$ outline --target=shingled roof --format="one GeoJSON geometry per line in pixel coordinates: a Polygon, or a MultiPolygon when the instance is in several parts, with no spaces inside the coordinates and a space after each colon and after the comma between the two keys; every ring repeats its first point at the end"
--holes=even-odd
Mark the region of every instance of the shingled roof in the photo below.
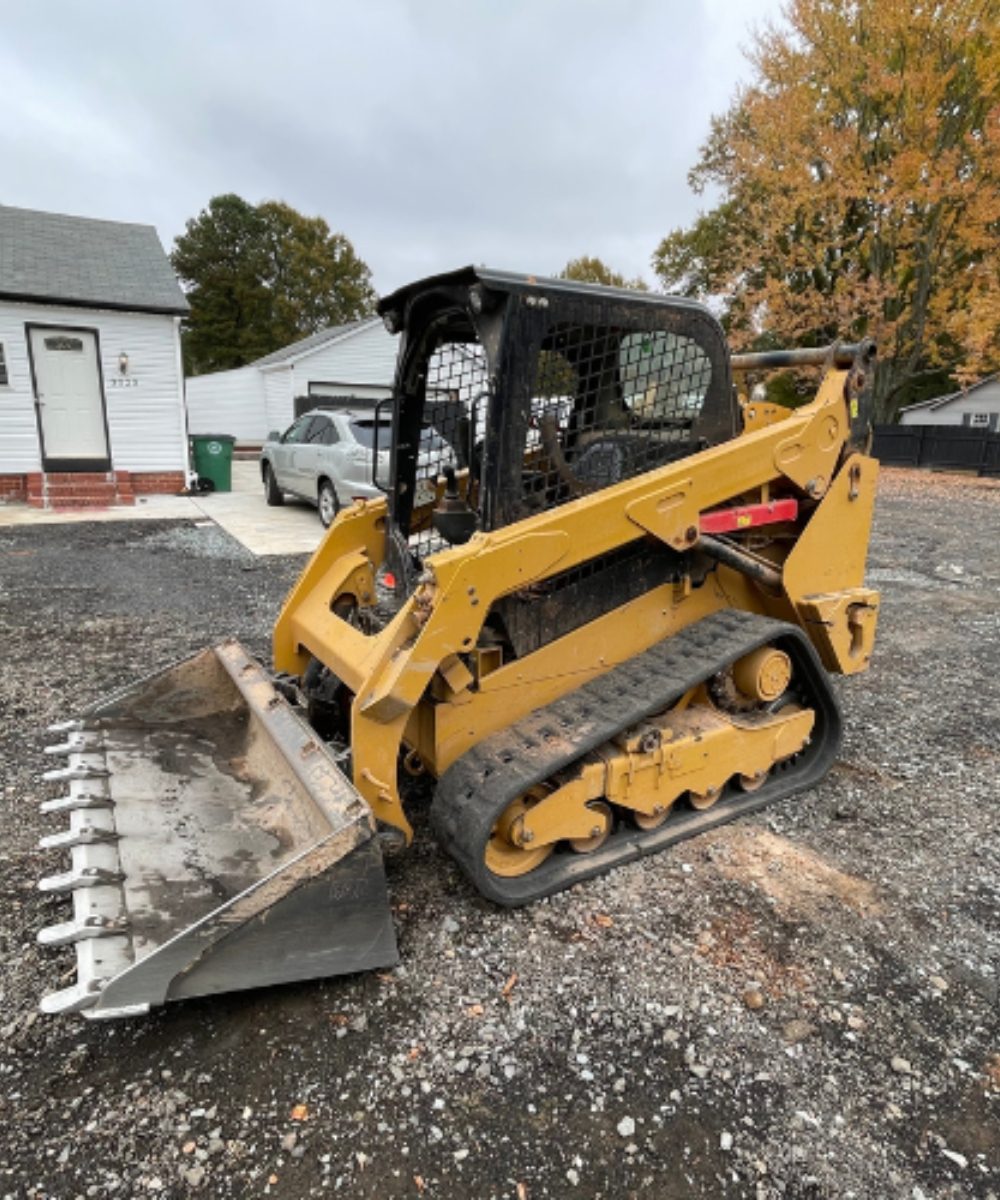
{"type": "Polygon", "coordinates": [[[372,324],[380,323],[379,318],[368,317],[351,322],[327,328],[292,343],[255,361],[252,365],[263,368],[289,362],[304,356],[352,332],[372,324]]]}
{"type": "Polygon", "coordinates": [[[0,298],[181,315],[187,315],[189,307],[153,226],[83,218],[0,205],[0,298]]]}

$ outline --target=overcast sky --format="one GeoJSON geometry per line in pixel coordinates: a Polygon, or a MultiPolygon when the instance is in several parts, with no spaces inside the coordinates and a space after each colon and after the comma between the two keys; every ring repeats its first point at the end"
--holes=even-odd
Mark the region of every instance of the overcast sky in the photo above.
{"type": "Polygon", "coordinates": [[[712,114],[723,110],[748,69],[742,54],[752,27],[779,15],[779,0],[300,0],[173,0],[157,3],[128,0],[4,0],[0,66],[6,116],[0,128],[0,203],[155,225],[166,248],[215,193],[235,191],[249,200],[280,198],[307,214],[320,214],[351,239],[383,292],[420,275],[472,263],[551,274],[580,253],[598,254],[618,270],[652,279],[649,258],[661,235],[695,217],[700,203],[685,183],[712,114]]]}

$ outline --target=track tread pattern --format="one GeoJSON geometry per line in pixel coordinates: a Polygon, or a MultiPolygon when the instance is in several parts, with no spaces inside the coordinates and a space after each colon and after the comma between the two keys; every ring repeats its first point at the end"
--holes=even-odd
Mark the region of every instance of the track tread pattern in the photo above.
{"type": "Polygon", "coordinates": [[[840,712],[825,673],[809,641],[795,625],[739,610],[727,610],[707,617],[476,745],[458,760],[440,778],[431,811],[432,826],[439,840],[483,895],[507,906],[524,904],[718,824],[817,782],[831,765],[839,744],[840,712]],[[648,832],[619,829],[599,852],[584,856],[557,853],[529,875],[504,879],[488,871],[483,860],[484,849],[498,815],[515,798],[631,726],[676,702],[684,693],[751,650],[769,642],[781,642],[792,654],[798,681],[806,686],[818,718],[811,745],[793,770],[779,771],[757,792],[728,797],[706,811],[673,813],[663,826],[648,832]]]}

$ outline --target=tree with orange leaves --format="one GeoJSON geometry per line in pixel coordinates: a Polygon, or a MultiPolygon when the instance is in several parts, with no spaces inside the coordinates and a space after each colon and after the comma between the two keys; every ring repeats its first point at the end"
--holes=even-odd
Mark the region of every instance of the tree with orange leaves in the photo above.
{"type": "Polygon", "coordinates": [[[721,191],[720,202],[689,229],[672,231],[654,253],[653,266],[667,289],[722,298],[733,341],[738,346],[876,337],[880,355],[875,385],[877,419],[890,420],[924,374],[947,367],[961,380],[975,378],[1000,365],[1000,0],[789,0],[781,23],[756,34],[748,56],[755,73],[724,115],[716,118],[689,181],[697,192],[712,184],[721,191]]]}

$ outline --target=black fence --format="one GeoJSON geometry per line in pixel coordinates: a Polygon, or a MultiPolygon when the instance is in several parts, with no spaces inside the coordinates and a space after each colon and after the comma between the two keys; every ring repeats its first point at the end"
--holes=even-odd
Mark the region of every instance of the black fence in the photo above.
{"type": "Polygon", "coordinates": [[[873,456],[885,465],[931,468],[975,472],[981,476],[1000,477],[1000,433],[958,426],[912,425],[876,425],[874,431],[873,456]]]}

